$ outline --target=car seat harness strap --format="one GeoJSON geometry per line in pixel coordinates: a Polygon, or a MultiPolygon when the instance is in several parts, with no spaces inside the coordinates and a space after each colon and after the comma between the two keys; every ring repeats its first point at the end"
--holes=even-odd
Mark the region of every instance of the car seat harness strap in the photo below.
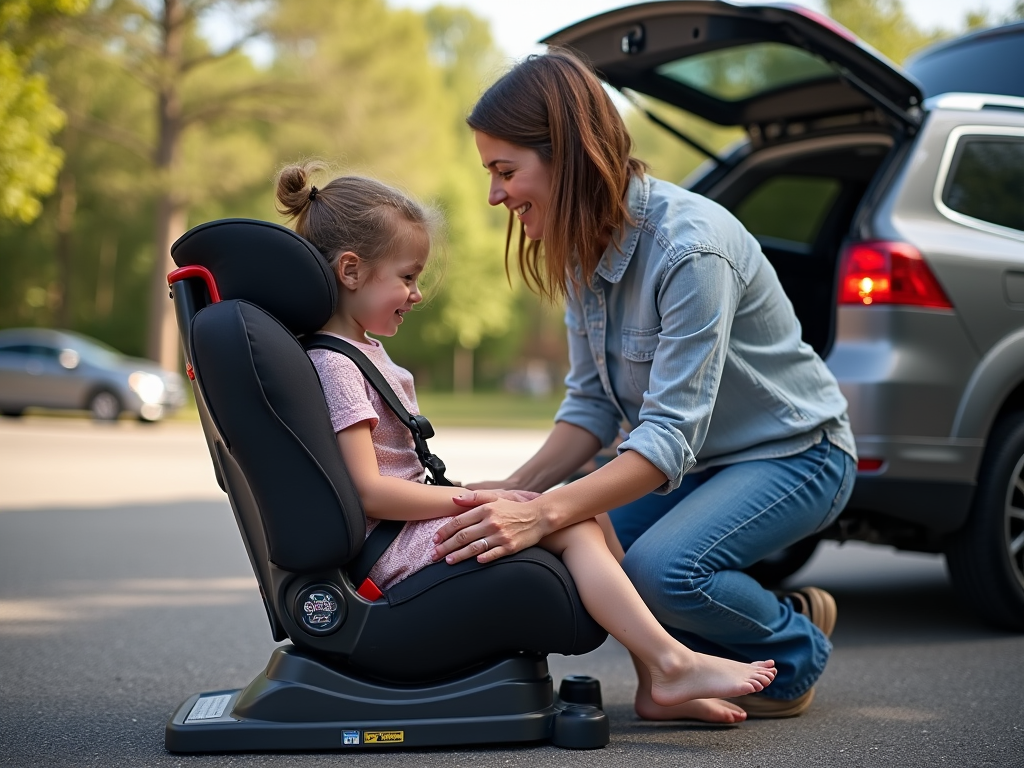
{"type": "Polygon", "coordinates": [[[412,434],[416,453],[422,465],[426,468],[428,475],[426,482],[435,485],[450,486],[454,485],[444,475],[446,468],[444,463],[440,458],[429,451],[426,440],[434,436],[434,431],[429,421],[422,415],[409,413],[377,367],[356,347],[344,340],[329,334],[315,333],[303,342],[306,349],[328,349],[348,357],[358,368],[388,406],[412,434]]]}
{"type": "MultiPolygon", "coordinates": [[[[409,413],[380,371],[363,353],[351,344],[333,335],[316,333],[303,341],[305,349],[327,349],[346,356],[354,363],[388,406],[411,432],[418,458],[427,471],[427,483],[444,486],[454,485],[444,476],[446,468],[442,460],[429,451],[426,440],[434,435],[433,429],[426,417],[409,413]]],[[[350,577],[355,584],[360,584],[356,593],[372,602],[384,594],[368,577],[370,571],[389,546],[393,543],[405,525],[405,521],[381,520],[366,539],[360,551],[347,567],[350,577]]]]}
{"type": "Polygon", "coordinates": [[[374,530],[367,536],[360,551],[347,565],[347,570],[353,583],[360,585],[356,593],[369,600],[374,601],[383,595],[382,591],[368,576],[371,570],[386,550],[396,539],[404,527],[406,521],[394,520],[380,520],[374,530]]]}

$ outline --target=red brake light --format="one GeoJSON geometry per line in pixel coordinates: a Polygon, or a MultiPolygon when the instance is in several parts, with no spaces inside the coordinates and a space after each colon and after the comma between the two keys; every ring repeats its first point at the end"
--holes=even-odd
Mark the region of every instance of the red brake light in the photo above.
{"type": "Polygon", "coordinates": [[[882,459],[876,458],[859,458],[857,465],[857,470],[860,472],[875,472],[881,469],[886,462],[882,459]]]}
{"type": "Polygon", "coordinates": [[[918,250],[906,243],[886,241],[869,241],[849,245],[844,251],[840,266],[839,303],[861,305],[883,304],[916,306],[949,309],[954,308],[918,250]]]}

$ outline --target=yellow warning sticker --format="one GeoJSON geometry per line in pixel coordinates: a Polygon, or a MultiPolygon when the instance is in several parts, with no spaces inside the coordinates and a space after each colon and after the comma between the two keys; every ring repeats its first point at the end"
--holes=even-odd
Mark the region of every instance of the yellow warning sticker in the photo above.
{"type": "Polygon", "coordinates": [[[404,741],[404,731],[363,731],[363,740],[364,744],[369,744],[400,743],[404,741]]]}

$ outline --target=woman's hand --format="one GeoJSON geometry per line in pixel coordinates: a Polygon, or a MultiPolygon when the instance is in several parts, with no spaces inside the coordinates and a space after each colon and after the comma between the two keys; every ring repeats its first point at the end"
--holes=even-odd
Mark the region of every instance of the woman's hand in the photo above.
{"type": "Polygon", "coordinates": [[[435,560],[444,559],[449,565],[474,557],[483,564],[536,544],[546,533],[542,510],[539,504],[530,502],[540,495],[525,491],[504,491],[482,490],[473,492],[467,491],[453,499],[457,505],[474,507],[459,515],[439,529],[435,535],[435,560]]]}

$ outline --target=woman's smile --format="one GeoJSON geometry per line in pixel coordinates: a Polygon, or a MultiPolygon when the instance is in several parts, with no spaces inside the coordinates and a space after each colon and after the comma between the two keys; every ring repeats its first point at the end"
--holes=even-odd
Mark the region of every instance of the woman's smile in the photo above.
{"type": "Polygon", "coordinates": [[[536,151],[504,141],[477,130],[475,136],[482,163],[492,176],[488,199],[491,205],[504,205],[520,220],[528,238],[542,241],[551,192],[551,174],[548,165],[536,151]]]}

